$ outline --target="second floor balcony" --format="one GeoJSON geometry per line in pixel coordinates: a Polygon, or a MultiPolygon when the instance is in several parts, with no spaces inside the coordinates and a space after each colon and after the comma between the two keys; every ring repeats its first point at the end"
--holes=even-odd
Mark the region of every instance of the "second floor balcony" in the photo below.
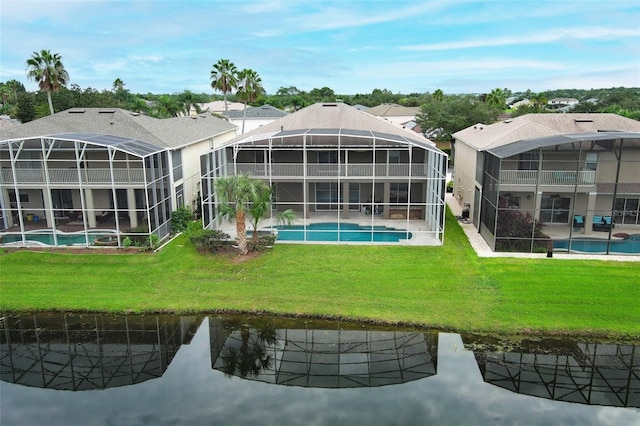
{"type": "Polygon", "coordinates": [[[544,171],[530,170],[501,170],[500,175],[500,185],[532,186],[540,185],[541,186],[595,186],[596,172],[593,170],[575,171],[542,170],[544,171]]]}
{"type": "MultiPolygon", "coordinates": [[[[355,164],[336,164],[316,163],[312,164],[292,163],[237,163],[236,166],[237,173],[241,173],[248,174],[255,177],[292,178],[298,178],[307,177],[311,178],[334,177],[339,177],[343,178],[352,177],[406,177],[410,176],[421,177],[426,177],[426,164],[400,164],[396,163],[382,164],[373,164],[369,163],[355,164]]],[[[229,164],[230,169],[233,170],[233,165],[229,164]]]]}
{"type": "MultiPolygon", "coordinates": [[[[41,168],[23,169],[15,169],[15,179],[16,183],[26,185],[41,185],[46,183],[53,184],[65,184],[78,185],[81,183],[87,185],[98,185],[103,184],[107,185],[112,183],[121,184],[145,184],[144,170],[140,169],[125,168],[112,170],[107,168],[97,169],[82,169],[80,170],[67,168],[63,169],[55,168],[50,168],[46,170],[41,168]]],[[[2,168],[0,176],[0,184],[7,185],[14,185],[14,171],[8,168],[2,168]]],[[[147,182],[153,180],[150,170],[147,170],[148,177],[147,182]]]]}

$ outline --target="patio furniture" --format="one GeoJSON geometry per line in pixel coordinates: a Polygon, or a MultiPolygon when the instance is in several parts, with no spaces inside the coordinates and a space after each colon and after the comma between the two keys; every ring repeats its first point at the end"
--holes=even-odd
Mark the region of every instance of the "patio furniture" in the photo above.
{"type": "Polygon", "coordinates": [[[584,217],[581,215],[575,215],[573,219],[573,225],[574,231],[578,231],[580,228],[584,228],[584,217]]]}
{"type": "Polygon", "coordinates": [[[615,228],[615,223],[610,216],[594,216],[593,219],[592,229],[595,231],[608,231],[611,229],[615,228]]]}

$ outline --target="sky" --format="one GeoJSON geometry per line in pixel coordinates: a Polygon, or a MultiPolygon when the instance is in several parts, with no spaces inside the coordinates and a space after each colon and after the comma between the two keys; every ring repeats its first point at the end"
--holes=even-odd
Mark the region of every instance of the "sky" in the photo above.
{"type": "Polygon", "coordinates": [[[268,94],[274,94],[280,87],[294,86],[303,91],[329,86],[336,94],[367,94],[378,88],[404,94],[430,92],[440,89],[445,93],[486,93],[497,87],[514,91],[624,87],[640,87],[640,0],[515,0],[474,1],[468,0],[365,0],[267,0],[263,1],[173,0],[74,0],[68,1],[0,0],[0,81],[19,80],[30,91],[37,91],[37,85],[26,77],[26,60],[43,48],[59,54],[72,82],[84,89],[110,90],[118,77],[132,93],[179,93],[185,91],[213,94],[210,77],[213,66],[219,59],[230,59],[238,69],[251,68],[258,73],[268,94]]]}

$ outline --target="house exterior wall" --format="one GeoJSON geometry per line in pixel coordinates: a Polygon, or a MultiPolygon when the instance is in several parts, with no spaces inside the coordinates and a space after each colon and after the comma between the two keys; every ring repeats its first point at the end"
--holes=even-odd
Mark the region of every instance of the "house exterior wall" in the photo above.
{"type": "Polygon", "coordinates": [[[244,133],[242,130],[243,126],[243,122],[242,118],[233,118],[228,121],[238,127],[237,132],[238,135],[242,134],[247,133],[260,127],[273,122],[277,119],[274,118],[267,118],[259,119],[247,118],[244,122],[244,133]]]}
{"type": "Polygon", "coordinates": [[[470,217],[473,218],[475,214],[473,200],[475,187],[481,184],[476,181],[477,151],[468,145],[456,140],[455,145],[455,162],[454,185],[453,194],[460,205],[467,205],[464,203],[469,203],[470,217]]]}

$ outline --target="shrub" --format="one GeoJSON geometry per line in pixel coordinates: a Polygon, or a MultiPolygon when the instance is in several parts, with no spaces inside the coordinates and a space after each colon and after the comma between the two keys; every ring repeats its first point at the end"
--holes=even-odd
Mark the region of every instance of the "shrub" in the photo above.
{"type": "Polygon", "coordinates": [[[131,238],[127,236],[127,237],[124,238],[122,242],[124,248],[128,248],[132,246],[133,242],[131,238]]]}
{"type": "Polygon", "coordinates": [[[253,237],[248,239],[248,245],[249,251],[262,251],[266,249],[273,246],[276,240],[277,235],[270,232],[258,232],[258,238],[254,239],[253,237]]]}
{"type": "Polygon", "coordinates": [[[193,234],[202,230],[203,230],[203,228],[202,223],[198,220],[194,220],[196,221],[191,221],[187,226],[185,231],[184,232],[187,236],[188,237],[193,234]]]}
{"type": "Polygon", "coordinates": [[[188,237],[190,241],[198,250],[212,252],[217,252],[221,248],[230,245],[229,241],[230,237],[229,235],[220,230],[199,229],[190,233],[188,237]]]}
{"type": "Polygon", "coordinates": [[[173,232],[182,232],[186,230],[190,222],[192,222],[194,218],[194,215],[189,207],[181,207],[172,212],[171,219],[172,228],[173,232]]]}

